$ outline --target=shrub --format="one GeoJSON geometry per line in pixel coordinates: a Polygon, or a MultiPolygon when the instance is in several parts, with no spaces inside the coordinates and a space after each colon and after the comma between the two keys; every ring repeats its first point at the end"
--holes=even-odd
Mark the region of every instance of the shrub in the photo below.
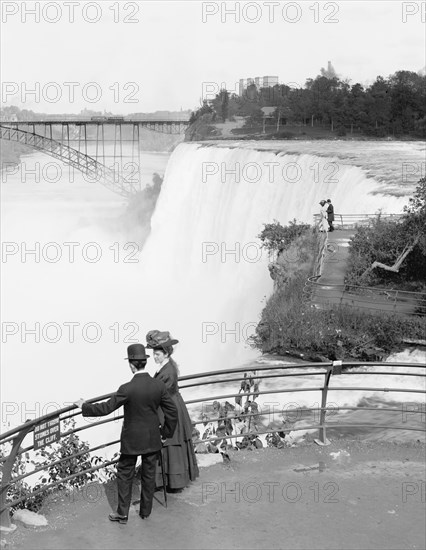
{"type": "Polygon", "coordinates": [[[424,339],[426,319],[414,318],[383,313],[370,313],[352,308],[348,306],[340,307],[336,306],[323,310],[303,301],[303,285],[301,280],[292,280],[284,289],[272,295],[262,313],[261,320],[251,341],[251,345],[265,353],[294,353],[307,355],[307,359],[323,360],[350,359],[368,359],[369,350],[376,351],[378,355],[388,353],[398,348],[404,338],[424,339]]]}
{"type": "Polygon", "coordinates": [[[397,272],[390,271],[378,268],[364,273],[376,261],[390,266],[394,265],[407,246],[413,243],[416,235],[422,232],[422,200],[415,195],[406,209],[406,214],[402,220],[398,221],[387,220],[378,215],[376,219],[372,220],[369,227],[358,227],[355,234],[350,243],[348,268],[345,282],[354,285],[369,286],[398,285],[398,289],[422,290],[425,281],[424,274],[426,270],[426,247],[423,227],[423,234],[413,249],[404,260],[397,272]]]}
{"type": "Polygon", "coordinates": [[[288,248],[293,241],[304,234],[309,230],[310,226],[307,224],[300,223],[293,219],[294,220],[289,222],[288,226],[283,226],[276,220],[272,223],[268,224],[264,224],[264,228],[258,237],[262,242],[262,247],[266,249],[269,253],[273,252],[277,252],[279,253],[288,248]]]}
{"type": "MultiPolygon", "coordinates": [[[[83,471],[100,464],[105,460],[95,455],[91,457],[88,451],[89,447],[88,443],[81,441],[75,432],[62,437],[60,441],[38,451],[22,453],[16,460],[12,472],[12,483],[14,477],[30,472],[35,468],[45,465],[45,470],[40,472],[38,481],[32,486],[24,479],[12,484],[7,493],[7,501],[11,502],[25,496],[24,500],[12,507],[12,509],[25,508],[35,512],[39,511],[47,497],[59,490],[67,490],[86,485],[90,481],[98,480],[100,475],[99,471],[89,472],[83,471]],[[76,474],[82,472],[81,474],[61,484],[60,480],[70,475],[76,474]],[[53,462],[68,457],[70,459],[56,465],[48,466],[53,462]],[[47,489],[34,496],[34,492],[45,487],[47,489]],[[46,487],[55,481],[59,482],[55,487],[46,487]],[[80,452],[84,452],[79,457],[71,456],[80,452]]],[[[64,432],[71,430],[76,426],[74,418],[62,421],[64,432]]],[[[111,479],[115,474],[110,465],[104,469],[106,479],[111,479]]],[[[0,451],[0,457],[6,457],[9,451],[4,446],[0,451]]],[[[4,462],[2,462],[0,473],[2,478],[4,462]]]]}

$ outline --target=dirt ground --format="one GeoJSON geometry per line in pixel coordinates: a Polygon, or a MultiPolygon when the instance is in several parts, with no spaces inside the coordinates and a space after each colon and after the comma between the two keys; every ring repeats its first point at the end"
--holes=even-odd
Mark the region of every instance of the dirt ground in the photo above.
{"type": "MultiPolygon", "coordinates": [[[[196,549],[228,548],[233,549],[422,549],[426,548],[425,447],[424,440],[409,444],[338,440],[323,448],[311,442],[292,448],[229,452],[231,461],[202,468],[200,478],[182,493],[168,495],[168,508],[163,507],[163,493],[156,492],[152,515],[146,521],[139,518],[137,505],[132,505],[127,526],[110,522],[107,517],[116,504],[115,482],[105,486],[94,484],[82,491],[50,501],[41,512],[48,518],[48,527],[26,527],[19,522],[16,532],[5,536],[6,548],[21,549],[196,549]]],[[[138,487],[134,487],[134,499],[138,498],[138,487]]]]}

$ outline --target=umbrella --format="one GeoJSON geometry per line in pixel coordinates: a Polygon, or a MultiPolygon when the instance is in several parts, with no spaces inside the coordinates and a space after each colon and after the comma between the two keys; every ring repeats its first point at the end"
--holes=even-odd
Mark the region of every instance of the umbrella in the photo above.
{"type": "Polygon", "coordinates": [[[163,485],[163,490],[165,506],[167,509],[167,499],[166,480],[166,476],[165,474],[163,461],[162,448],[159,452],[159,461],[161,469],[163,485]]]}

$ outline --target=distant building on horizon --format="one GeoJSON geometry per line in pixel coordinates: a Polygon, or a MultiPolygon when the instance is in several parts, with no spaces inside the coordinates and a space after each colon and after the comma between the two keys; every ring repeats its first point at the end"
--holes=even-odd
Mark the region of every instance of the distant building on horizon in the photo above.
{"type": "Polygon", "coordinates": [[[279,84],[278,76],[265,76],[261,77],[249,78],[244,79],[240,79],[239,84],[239,95],[242,96],[247,87],[254,84],[258,90],[262,88],[272,87],[279,84]]]}

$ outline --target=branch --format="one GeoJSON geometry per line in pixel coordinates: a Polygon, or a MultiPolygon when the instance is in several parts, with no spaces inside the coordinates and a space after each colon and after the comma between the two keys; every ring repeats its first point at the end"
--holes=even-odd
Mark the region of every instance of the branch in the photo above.
{"type": "Polygon", "coordinates": [[[362,279],[365,275],[371,271],[376,268],[380,268],[389,271],[398,273],[401,266],[403,262],[408,255],[414,248],[420,240],[420,234],[417,234],[412,244],[406,246],[401,255],[397,259],[395,263],[391,266],[386,265],[382,263],[376,261],[368,268],[363,272],[360,278],[362,279]]]}

